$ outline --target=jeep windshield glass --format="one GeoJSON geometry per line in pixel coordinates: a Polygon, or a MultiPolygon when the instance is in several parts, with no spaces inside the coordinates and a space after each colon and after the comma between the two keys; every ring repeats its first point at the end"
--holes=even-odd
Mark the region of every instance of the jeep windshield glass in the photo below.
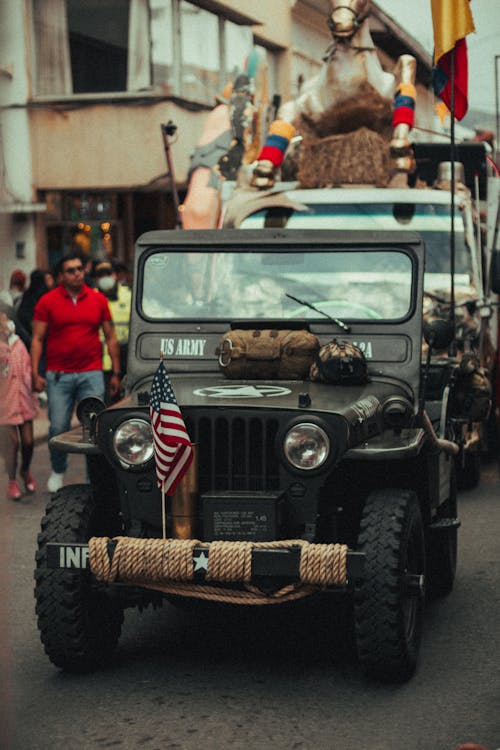
{"type": "Polygon", "coordinates": [[[386,250],[314,251],[293,250],[278,252],[270,250],[259,252],[198,252],[158,251],[145,260],[142,278],[142,311],[146,317],[157,320],[186,319],[206,320],[263,319],[281,320],[300,319],[325,319],[319,313],[290,299],[287,294],[306,300],[331,316],[344,320],[399,320],[405,318],[411,309],[412,263],[408,255],[391,247],[386,250]]]}

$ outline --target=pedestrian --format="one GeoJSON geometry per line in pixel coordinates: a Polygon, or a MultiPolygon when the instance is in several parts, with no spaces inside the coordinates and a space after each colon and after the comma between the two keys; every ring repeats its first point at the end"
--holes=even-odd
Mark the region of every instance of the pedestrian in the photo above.
{"type": "MultiPolygon", "coordinates": [[[[129,287],[119,283],[118,277],[113,263],[107,260],[98,262],[94,268],[94,276],[96,280],[97,288],[107,297],[120,350],[120,369],[123,378],[126,371],[129,331],[129,324],[131,304],[131,291],[129,287]]],[[[106,345],[103,341],[103,368],[105,383],[105,402],[109,405],[113,400],[109,388],[113,371],[112,361],[106,345]]]]}
{"type": "Polygon", "coordinates": [[[115,261],[113,264],[115,273],[117,278],[118,284],[131,288],[132,282],[131,274],[127,265],[121,261],[115,261]]]}
{"type": "Polygon", "coordinates": [[[10,281],[10,286],[9,290],[4,290],[0,291],[0,301],[4,302],[10,309],[9,313],[11,322],[15,324],[16,333],[22,340],[27,349],[29,349],[30,343],[30,337],[28,332],[17,316],[17,312],[23,292],[19,290],[24,289],[26,284],[26,274],[22,271],[18,269],[11,274],[10,281]]]}
{"type": "Polygon", "coordinates": [[[33,435],[33,420],[38,412],[37,400],[32,388],[31,367],[29,355],[24,344],[15,331],[15,325],[12,319],[13,309],[0,300],[0,432],[6,471],[8,475],[7,499],[19,500],[22,494],[17,478],[18,453],[20,448],[21,458],[20,476],[23,480],[26,491],[31,494],[37,489],[30,469],[34,446],[33,435]]]}
{"type": "Polygon", "coordinates": [[[16,305],[22,296],[26,288],[27,277],[25,273],[21,269],[17,269],[11,273],[10,284],[9,290],[11,295],[13,306],[16,307],[16,305]]]}
{"type": "Polygon", "coordinates": [[[49,290],[53,288],[56,284],[56,281],[53,273],[49,270],[45,269],[44,272],[45,281],[46,285],[49,290]]]}
{"type": "MultiPolygon", "coordinates": [[[[31,346],[32,330],[32,323],[35,305],[43,294],[47,293],[54,284],[54,280],[51,273],[43,269],[34,269],[30,275],[30,284],[22,296],[21,300],[17,309],[16,322],[20,324],[28,336],[28,350],[31,346]]],[[[45,370],[45,354],[43,351],[39,366],[39,373],[44,376],[45,370]]]]}
{"type": "Polygon", "coordinates": [[[31,336],[32,330],[32,323],[35,306],[39,299],[54,286],[54,281],[51,273],[43,269],[34,269],[30,275],[30,284],[23,294],[17,310],[17,317],[19,321],[31,336]]]}
{"type": "MultiPolygon", "coordinates": [[[[111,359],[113,371],[110,383],[110,392],[113,397],[120,387],[120,371],[119,348],[107,299],[103,294],[85,284],[83,259],[79,253],[72,252],[62,258],[59,265],[59,284],[39,299],[34,310],[32,329],[31,360],[34,390],[38,392],[47,389],[49,425],[49,438],[69,430],[73,411],[78,401],[91,395],[104,399],[104,382],[102,368],[102,347],[99,333],[102,328],[111,359]],[[46,374],[43,378],[38,372],[43,349],[46,341],[46,374]]],[[[62,487],[67,466],[67,454],[49,446],[52,473],[46,486],[51,493],[62,487]]]]}

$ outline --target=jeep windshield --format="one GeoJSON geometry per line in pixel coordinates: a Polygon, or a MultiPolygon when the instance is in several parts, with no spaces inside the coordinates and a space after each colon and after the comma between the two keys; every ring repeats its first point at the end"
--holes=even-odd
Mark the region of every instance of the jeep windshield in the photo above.
{"type": "Polygon", "coordinates": [[[144,263],[140,296],[143,315],[152,320],[197,320],[266,319],[279,320],[324,318],[324,314],[344,320],[402,320],[411,312],[413,262],[407,253],[393,247],[359,250],[332,251],[327,248],[311,251],[298,250],[274,251],[270,249],[254,252],[224,250],[220,252],[186,252],[161,250],[148,256],[144,263]],[[323,315],[287,296],[291,295],[318,308],[323,315]]]}

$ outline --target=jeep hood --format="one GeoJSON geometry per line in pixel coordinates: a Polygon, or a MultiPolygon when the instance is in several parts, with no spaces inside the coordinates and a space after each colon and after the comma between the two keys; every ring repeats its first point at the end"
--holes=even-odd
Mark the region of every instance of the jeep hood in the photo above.
{"type": "MultiPolygon", "coordinates": [[[[358,404],[369,405],[370,411],[379,409],[390,396],[401,396],[413,401],[411,390],[404,382],[391,378],[373,378],[365,385],[336,385],[307,381],[259,380],[230,380],[213,374],[177,375],[173,374],[170,378],[176,398],[180,408],[221,408],[289,410],[299,409],[305,413],[311,411],[347,416],[358,404]],[[305,405],[310,399],[310,405],[305,405]]],[[[149,394],[151,385],[150,380],[144,387],[130,394],[114,408],[128,408],[144,405],[146,400],[142,394],[149,394]]]]}

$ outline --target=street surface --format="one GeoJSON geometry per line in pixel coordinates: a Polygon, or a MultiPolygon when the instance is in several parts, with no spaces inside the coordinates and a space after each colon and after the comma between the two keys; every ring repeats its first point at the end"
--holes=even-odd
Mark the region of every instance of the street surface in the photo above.
{"type": "MultiPolygon", "coordinates": [[[[497,463],[485,464],[480,489],[460,494],[459,568],[455,590],[448,598],[430,602],[426,612],[425,635],[418,672],[408,684],[391,686],[369,683],[358,668],[346,625],[335,599],[329,598],[325,606],[305,604],[289,608],[227,610],[221,607],[187,611],[167,605],[158,610],[127,610],[120,645],[110,664],[95,674],[76,676],[63,674],[47,660],[40,642],[34,614],[33,575],[36,536],[48,497],[45,487],[49,471],[47,445],[43,442],[36,447],[33,471],[41,490],[17,504],[5,500],[5,475],[0,480],[0,530],[2,615],[0,619],[0,747],[4,750],[90,750],[106,748],[158,750],[218,750],[222,748],[269,750],[453,750],[459,742],[479,742],[494,750],[500,747],[500,486],[497,463]]],[[[67,482],[83,481],[84,475],[82,458],[71,456],[67,482]]]]}

